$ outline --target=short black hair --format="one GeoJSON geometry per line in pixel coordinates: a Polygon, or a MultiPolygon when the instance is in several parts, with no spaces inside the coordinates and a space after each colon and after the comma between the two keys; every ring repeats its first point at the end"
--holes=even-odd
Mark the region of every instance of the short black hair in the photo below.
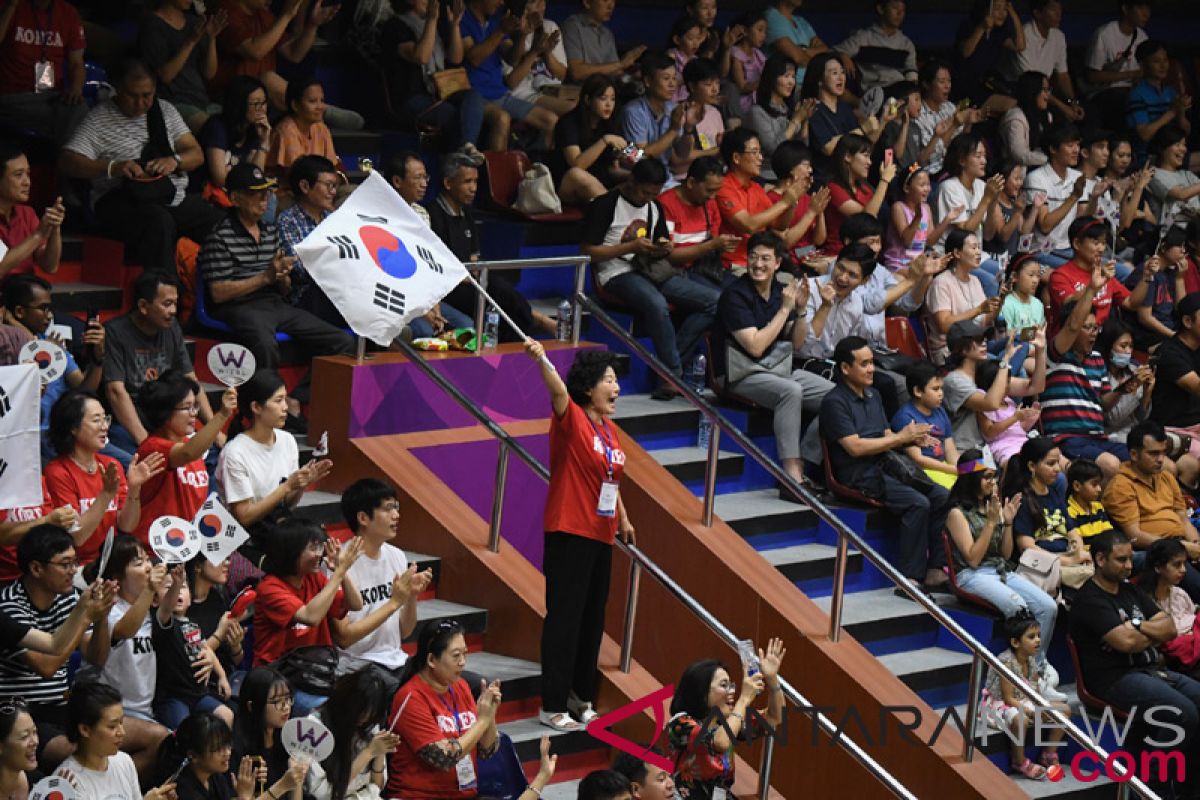
{"type": "Polygon", "coordinates": [[[156,299],[160,286],[174,287],[178,292],[179,287],[178,282],[172,277],[160,271],[152,270],[144,270],[134,281],[132,289],[132,297],[135,309],[141,299],[151,303],[156,299]]]}
{"type": "MultiPolygon", "coordinates": [[[[644,760],[628,752],[619,751],[610,769],[623,775],[629,782],[643,784],[649,775],[644,760]]],[[[651,752],[647,747],[644,752],[651,752]]]]}
{"type": "Polygon", "coordinates": [[[878,217],[865,212],[861,212],[849,216],[843,220],[839,235],[843,245],[859,242],[863,239],[874,236],[882,236],[884,232],[884,226],[878,217]]]}
{"type": "Polygon", "coordinates": [[[1145,440],[1148,436],[1155,442],[1163,443],[1167,442],[1167,434],[1162,425],[1153,420],[1144,420],[1134,425],[1130,430],[1126,439],[1126,447],[1131,452],[1144,450],[1145,440]]]}
{"type": "Polygon", "coordinates": [[[853,364],[853,353],[864,348],[869,348],[870,344],[864,337],[853,335],[844,338],[838,342],[834,349],[833,356],[833,360],[835,364],[839,368],[844,365],[848,366],[853,364]]]}
{"type": "Polygon", "coordinates": [[[8,162],[13,160],[25,154],[24,149],[16,142],[9,140],[0,140],[0,180],[6,174],[8,162]]]}
{"type": "Polygon", "coordinates": [[[322,81],[312,74],[311,75],[294,77],[288,81],[287,87],[285,91],[285,111],[289,114],[294,112],[293,105],[302,101],[307,90],[314,85],[323,87],[322,81]]]}
{"type": "Polygon", "coordinates": [[[1041,146],[1048,151],[1059,148],[1071,142],[1082,142],[1082,135],[1078,126],[1068,121],[1053,125],[1044,131],[1041,138],[1041,146]]]}
{"type": "Polygon", "coordinates": [[[647,82],[651,80],[655,73],[668,69],[675,70],[675,64],[674,59],[665,52],[660,50],[648,51],[639,59],[639,64],[643,78],[647,82]]]}
{"type": "Polygon", "coordinates": [[[769,247],[777,257],[782,259],[786,254],[786,245],[781,237],[775,232],[771,230],[764,230],[751,235],[747,243],[746,249],[747,257],[755,249],[759,247],[769,247]]]}
{"type": "Polygon", "coordinates": [[[201,391],[200,385],[179,370],[167,370],[156,380],[146,382],[137,393],[137,410],[145,423],[146,429],[152,433],[161,429],[174,414],[176,406],[192,391],[198,403],[201,391]]]}
{"type": "Polygon", "coordinates": [[[1107,221],[1091,216],[1079,216],[1071,223],[1068,229],[1068,240],[1072,242],[1078,238],[1093,239],[1105,238],[1109,242],[1111,235],[1111,229],[1107,221]]]}
{"type": "Polygon", "coordinates": [[[965,161],[977,148],[983,140],[979,134],[973,131],[969,131],[958,134],[952,138],[947,146],[944,158],[945,171],[952,177],[958,177],[962,172],[965,161]]]}
{"type": "Polygon", "coordinates": [[[1094,557],[1101,554],[1110,555],[1114,547],[1131,543],[1130,539],[1120,530],[1114,527],[1091,536],[1088,541],[1090,554],[1094,557]]]}
{"type": "Polygon", "coordinates": [[[739,154],[743,152],[751,140],[755,140],[759,138],[757,133],[749,127],[741,126],[731,131],[727,131],[719,144],[721,157],[727,166],[732,166],[732,159],[735,154],[739,154]]]}
{"type": "Polygon", "coordinates": [[[1100,467],[1093,461],[1089,459],[1080,458],[1072,461],[1067,472],[1067,482],[1068,492],[1073,491],[1074,483],[1084,483],[1091,480],[1102,478],[1103,473],[1100,467]]]}
{"type": "Polygon", "coordinates": [[[127,87],[128,82],[144,78],[150,79],[152,83],[156,81],[155,74],[143,59],[135,57],[127,57],[122,60],[113,74],[112,84],[119,89],[127,87]]]}
{"type": "Polygon", "coordinates": [[[577,800],[609,800],[630,794],[631,788],[629,779],[622,774],[611,769],[592,771],[581,780],[577,789],[577,800]]]}
{"type": "Polygon", "coordinates": [[[924,390],[931,380],[939,376],[939,370],[932,362],[925,360],[916,362],[906,371],[906,385],[910,395],[917,389],[924,390]]]}
{"type": "Polygon", "coordinates": [[[844,247],[837,256],[837,262],[850,262],[858,264],[861,270],[861,281],[865,283],[870,278],[878,263],[876,252],[868,245],[860,242],[844,247]]]}
{"type": "Polygon", "coordinates": [[[25,274],[11,275],[3,281],[2,288],[3,302],[8,311],[15,316],[16,309],[20,306],[27,306],[33,300],[35,287],[52,293],[52,286],[48,281],[33,273],[25,274]]]}
{"type": "Polygon", "coordinates": [[[633,183],[660,185],[665,184],[668,178],[666,167],[660,159],[653,157],[646,157],[636,162],[631,170],[630,177],[633,183]]]}
{"type": "Polygon", "coordinates": [[[571,399],[582,407],[588,403],[592,389],[601,381],[609,368],[616,369],[616,355],[606,350],[583,350],[578,353],[568,372],[565,382],[571,399]]]}
{"type": "Polygon", "coordinates": [[[1087,127],[1083,129],[1080,141],[1081,148],[1086,149],[1090,149],[1098,144],[1103,144],[1108,145],[1111,134],[1108,130],[1092,127],[1087,127]]]}
{"type": "Polygon", "coordinates": [[[1164,41],[1156,39],[1147,39],[1137,46],[1135,53],[1135,57],[1139,64],[1143,63],[1160,51],[1167,51],[1167,46],[1164,41]]]}
{"type": "Polygon", "coordinates": [[[408,150],[404,150],[389,157],[385,162],[383,172],[385,178],[390,182],[394,177],[398,177],[402,180],[407,177],[408,163],[411,159],[424,163],[420,155],[415,152],[408,150]]]}
{"type": "Polygon", "coordinates": [[[1166,149],[1178,143],[1187,139],[1187,134],[1180,126],[1173,124],[1162,126],[1150,141],[1149,150],[1156,155],[1161,156],[1166,149]]]}
{"type": "Polygon", "coordinates": [[[710,59],[702,57],[697,57],[690,60],[685,66],[683,72],[683,79],[685,84],[693,84],[711,80],[716,80],[720,79],[720,73],[715,63],[710,59]]]}
{"type": "Polygon", "coordinates": [[[944,249],[946,253],[960,252],[965,245],[966,241],[969,237],[974,237],[978,238],[977,231],[954,227],[947,233],[944,244],[944,249]]]}
{"type": "Polygon", "coordinates": [[[318,155],[305,155],[298,158],[292,165],[288,174],[288,183],[293,195],[299,195],[303,193],[300,185],[302,181],[308,183],[310,187],[316,182],[320,175],[326,173],[337,174],[337,168],[329,159],[318,155]]]}
{"type": "Polygon", "coordinates": [[[74,450],[75,437],[81,426],[84,418],[84,411],[89,400],[94,400],[99,403],[99,397],[87,390],[76,389],[67,392],[55,402],[51,409],[49,423],[49,437],[51,446],[59,456],[66,456],[74,450]]]}
{"type": "Polygon", "coordinates": [[[812,151],[802,143],[794,140],[788,140],[783,142],[776,148],[771,157],[770,163],[773,171],[780,181],[789,175],[796,166],[806,161],[811,164],[813,160],[812,151]]]}
{"type": "Polygon", "coordinates": [[[79,728],[82,724],[91,727],[97,724],[105,710],[115,705],[120,706],[123,702],[122,695],[115,689],[99,681],[81,681],[76,683],[68,694],[66,706],[68,726],[65,734],[70,742],[78,744],[81,738],[79,728]]]}
{"type": "Polygon", "coordinates": [[[1015,613],[1004,620],[1005,633],[1008,641],[1018,640],[1023,637],[1026,632],[1035,627],[1040,627],[1040,623],[1027,608],[1020,608],[1015,613]]]}
{"type": "Polygon", "coordinates": [[[47,563],[58,555],[74,547],[74,541],[71,535],[59,527],[46,522],[32,527],[18,542],[16,548],[17,563],[22,574],[28,574],[30,563],[47,563]]]}
{"type": "Polygon", "coordinates": [[[294,576],[297,562],[309,544],[322,543],[328,538],[324,530],[318,523],[298,517],[291,517],[277,524],[266,538],[268,552],[262,567],[265,573],[281,577],[294,576]]]}
{"type": "Polygon", "coordinates": [[[716,156],[702,156],[692,162],[688,169],[686,177],[697,182],[703,182],[710,175],[715,174],[719,176],[723,176],[725,172],[725,166],[716,156]]]}
{"type": "Polygon", "coordinates": [[[343,493],[341,499],[341,509],[344,520],[352,532],[358,533],[358,513],[365,513],[370,517],[386,500],[396,499],[396,491],[392,486],[381,480],[374,478],[363,478],[350,485],[343,493]]]}

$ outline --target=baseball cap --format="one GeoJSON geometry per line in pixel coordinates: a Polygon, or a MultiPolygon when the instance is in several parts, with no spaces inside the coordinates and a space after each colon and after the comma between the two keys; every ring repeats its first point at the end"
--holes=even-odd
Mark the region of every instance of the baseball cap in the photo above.
{"type": "Polygon", "coordinates": [[[244,162],[233,166],[226,175],[225,189],[229,192],[243,190],[258,191],[273,188],[277,185],[277,181],[266,176],[260,168],[250,163],[244,162]]]}
{"type": "Polygon", "coordinates": [[[973,320],[955,322],[950,328],[947,335],[947,345],[952,351],[956,344],[964,340],[973,340],[986,338],[992,329],[985,329],[973,320]]]}

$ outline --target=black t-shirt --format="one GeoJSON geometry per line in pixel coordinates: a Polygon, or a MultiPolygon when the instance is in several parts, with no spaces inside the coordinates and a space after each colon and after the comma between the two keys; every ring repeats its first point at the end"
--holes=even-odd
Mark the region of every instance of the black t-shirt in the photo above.
{"type": "Polygon", "coordinates": [[[20,647],[20,642],[33,627],[29,624],[17,621],[6,613],[0,612],[0,650],[16,649],[20,647]]]}
{"type": "MultiPolygon", "coordinates": [[[[750,328],[761,329],[768,325],[782,307],[782,292],[784,284],[777,280],[773,281],[769,298],[762,297],[748,275],[743,275],[726,287],[719,298],[715,328],[717,346],[713,348],[712,354],[714,374],[723,376],[725,372],[726,345],[732,346],[745,353],[733,336],[733,332],[750,328]]],[[[791,332],[790,325],[795,321],[796,313],[794,309],[788,316],[788,323],[784,325],[776,341],[787,339],[791,332]]]]}
{"type": "Polygon", "coordinates": [[[158,671],[155,697],[157,702],[167,699],[177,699],[189,704],[193,703],[206,693],[206,687],[195,680],[193,664],[202,647],[206,647],[200,628],[188,618],[175,617],[164,627],[155,615],[152,624],[152,638],[158,662],[158,671]]]}
{"type": "Polygon", "coordinates": [[[1152,417],[1161,424],[1184,427],[1200,424],[1200,397],[1180,387],[1176,381],[1189,373],[1194,372],[1200,375],[1200,350],[1192,350],[1176,336],[1162,343],[1158,351],[1159,360],[1152,400],[1152,417]]]}
{"type": "Polygon", "coordinates": [[[176,788],[177,800],[234,800],[235,794],[233,782],[229,774],[219,774],[210,776],[206,787],[201,784],[191,769],[185,768],[179,777],[176,788]]]}
{"type": "Polygon", "coordinates": [[[1070,617],[1070,634],[1076,646],[1087,687],[1095,695],[1103,697],[1117,680],[1132,669],[1150,667],[1158,662],[1158,652],[1152,647],[1140,653],[1119,653],[1102,641],[1105,634],[1127,621],[1139,617],[1148,621],[1161,611],[1154,600],[1142,589],[1128,582],[1121,582],[1116,595],[1106,593],[1093,579],[1079,589],[1073,602],[1070,617]]]}
{"type": "MultiPolygon", "coordinates": [[[[557,183],[569,168],[564,156],[564,151],[567,146],[578,146],[581,151],[586,150],[605,135],[618,133],[613,119],[601,120],[595,129],[588,129],[585,123],[582,107],[578,106],[573,110],[559,119],[554,131],[554,139],[555,149],[551,164],[557,183]]],[[[607,188],[611,188],[619,182],[618,177],[613,175],[613,169],[616,165],[617,155],[611,147],[607,147],[592,164],[587,171],[603,183],[607,188]]]]}
{"type": "Polygon", "coordinates": [[[417,38],[408,25],[397,16],[390,19],[384,24],[380,33],[380,61],[384,68],[392,94],[392,103],[399,104],[401,99],[408,95],[424,95],[428,94],[420,67],[400,56],[398,51],[401,44],[417,42],[417,38]]]}
{"type": "Polygon", "coordinates": [[[430,219],[430,227],[457,258],[464,263],[480,253],[480,242],[477,225],[470,207],[462,207],[459,214],[454,214],[441,196],[440,196],[426,206],[430,219]]]}
{"type": "MultiPolygon", "coordinates": [[[[200,628],[202,636],[206,639],[215,634],[222,617],[229,609],[229,600],[224,586],[212,586],[204,601],[193,601],[188,610],[188,618],[200,628]]],[[[216,652],[228,676],[235,666],[228,646],[223,640],[216,652]]]]}

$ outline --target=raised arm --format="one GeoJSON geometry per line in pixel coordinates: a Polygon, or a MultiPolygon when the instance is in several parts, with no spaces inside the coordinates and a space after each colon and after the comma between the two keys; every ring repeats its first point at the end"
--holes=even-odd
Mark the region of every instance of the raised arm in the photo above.
{"type": "Polygon", "coordinates": [[[525,348],[527,355],[539,365],[542,379],[545,384],[550,395],[551,404],[556,417],[561,417],[566,411],[571,400],[566,386],[561,377],[545,355],[545,349],[540,343],[532,339],[526,339],[525,348]]]}

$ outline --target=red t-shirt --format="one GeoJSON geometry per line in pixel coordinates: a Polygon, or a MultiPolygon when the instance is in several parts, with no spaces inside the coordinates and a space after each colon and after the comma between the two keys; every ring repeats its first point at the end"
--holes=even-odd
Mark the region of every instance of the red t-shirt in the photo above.
{"type": "MultiPolygon", "coordinates": [[[[661,193],[658,200],[671,232],[671,241],[676,248],[695,246],[717,236],[720,231],[722,219],[715,199],[708,200],[704,206],[691,205],[683,200],[674,188],[661,193]]],[[[691,267],[691,261],[686,266],[691,267]]]]}
{"type": "Polygon", "coordinates": [[[254,618],[255,648],[253,665],[257,667],[272,663],[293,649],[306,646],[332,646],[329,618],[342,618],[346,612],[343,603],[343,592],[339,587],[329,613],[317,626],[309,626],[293,621],[294,615],[326,586],[328,579],[323,574],[315,573],[304,576],[300,589],[293,588],[285,579],[269,574],[258,583],[254,618]]]}
{"type": "Polygon", "coordinates": [[[1187,259],[1187,267],[1184,272],[1185,290],[1187,294],[1200,291],[1200,266],[1195,259],[1189,256],[1187,259]]]}
{"type": "MultiPolygon", "coordinates": [[[[33,521],[49,514],[53,507],[44,476],[42,482],[43,500],[41,505],[32,507],[0,510],[0,523],[21,523],[33,521]]],[[[16,556],[16,543],[0,547],[0,582],[7,582],[15,580],[21,575],[16,556]]]]}
{"type": "MultiPolygon", "coordinates": [[[[1060,327],[1060,316],[1062,307],[1069,298],[1089,285],[1092,273],[1071,260],[1056,268],[1049,277],[1050,308],[1046,312],[1049,334],[1052,338],[1060,327]]],[[[1114,304],[1120,305],[1132,292],[1114,278],[1110,278],[1106,285],[1097,293],[1093,301],[1096,324],[1103,325],[1109,315],[1114,304]]]]}
{"type": "Polygon", "coordinates": [[[730,234],[739,236],[741,240],[735,250],[721,255],[727,268],[733,265],[747,265],[746,243],[750,237],[742,234],[731,225],[730,221],[738,212],[745,211],[752,215],[760,213],[770,208],[773,204],[761,185],[752,180],[744,184],[731,172],[725,174],[721,187],[716,196],[717,206],[722,218],[720,233],[730,234]]]}
{"type": "Polygon", "coordinates": [[[276,19],[267,4],[258,11],[246,12],[236,0],[225,0],[222,4],[228,15],[228,24],[218,37],[220,56],[213,87],[216,91],[223,91],[233,77],[237,75],[257,76],[276,70],[276,51],[273,47],[262,58],[255,60],[246,59],[237,54],[237,50],[245,41],[259,37],[275,24],[276,19]]]}
{"type": "MultiPolygon", "coordinates": [[[[459,790],[456,769],[442,770],[434,769],[416,755],[418,751],[431,743],[461,737],[477,720],[477,707],[466,680],[459,679],[445,695],[439,695],[421,676],[415,676],[399,689],[394,697],[388,718],[390,723],[406,699],[410,698],[394,729],[402,740],[390,759],[388,781],[384,795],[409,800],[443,800],[476,797],[477,789],[459,790]]],[[[476,754],[471,751],[470,755],[478,773],[476,754]]]]}
{"type": "MultiPolygon", "coordinates": [[[[30,206],[24,205],[15,205],[8,220],[0,215],[0,239],[10,250],[24,242],[31,235],[36,231],[40,224],[38,216],[30,206]]],[[[35,271],[35,263],[32,255],[11,270],[8,274],[30,273],[35,271]]],[[[44,241],[37,251],[44,251],[45,245],[44,241]]]]}
{"type": "Polygon", "coordinates": [[[552,418],[550,429],[550,481],[544,517],[544,529],[548,532],[565,532],[593,539],[610,545],[614,542],[617,526],[617,516],[604,516],[597,513],[602,483],[608,476],[605,442],[611,450],[613,479],[620,481],[626,456],[620,448],[615,426],[605,420],[603,425],[595,425],[580,406],[572,400],[563,414],[552,418]]]}
{"type": "Polygon", "coordinates": [[[0,95],[31,93],[35,91],[35,66],[40,61],[48,61],[53,65],[55,89],[64,86],[67,53],[84,51],[86,42],[80,18],[74,6],[62,0],[52,0],[47,10],[34,9],[32,0],[16,0],[16,9],[6,34],[0,44],[0,95]]]}
{"type": "Polygon", "coordinates": [[[828,184],[830,191],[830,200],[825,211],[826,235],[825,251],[834,255],[839,254],[843,246],[840,236],[840,228],[846,217],[839,209],[845,203],[852,200],[865,208],[870,203],[874,196],[874,190],[865,182],[857,185],[853,197],[845,187],[835,181],[828,184]]]}
{"type": "Polygon", "coordinates": [[[97,558],[108,532],[116,529],[119,510],[125,506],[127,495],[127,485],[124,471],[115,459],[99,454],[95,456],[99,469],[93,474],[89,474],[75,463],[69,456],[59,456],[48,463],[43,472],[53,506],[72,505],[81,516],[94,504],[103,487],[103,474],[109,464],[115,464],[119,478],[119,487],[117,495],[109,505],[101,520],[85,543],[76,546],[76,556],[81,565],[86,565],[97,558]]]}
{"type": "MultiPolygon", "coordinates": [[[[198,459],[172,470],[167,468],[144,483],[141,493],[142,514],[134,535],[148,547],[148,528],[158,518],[165,515],[172,515],[188,520],[193,518],[209,494],[209,475],[203,459],[198,459]]],[[[142,462],[152,453],[160,453],[166,461],[175,442],[152,434],[146,438],[136,452],[142,462]]]]}
{"type": "MultiPolygon", "coordinates": [[[[811,203],[811,195],[804,194],[799,198],[791,216],[785,224],[785,228],[789,228],[798,224],[801,219],[808,210],[811,203]]],[[[814,246],[813,235],[816,229],[817,220],[815,218],[802,237],[792,246],[792,253],[794,258],[797,251],[804,247],[814,246]]],[[[777,202],[782,196],[779,192],[771,191],[767,195],[773,202],[777,202]]]]}

